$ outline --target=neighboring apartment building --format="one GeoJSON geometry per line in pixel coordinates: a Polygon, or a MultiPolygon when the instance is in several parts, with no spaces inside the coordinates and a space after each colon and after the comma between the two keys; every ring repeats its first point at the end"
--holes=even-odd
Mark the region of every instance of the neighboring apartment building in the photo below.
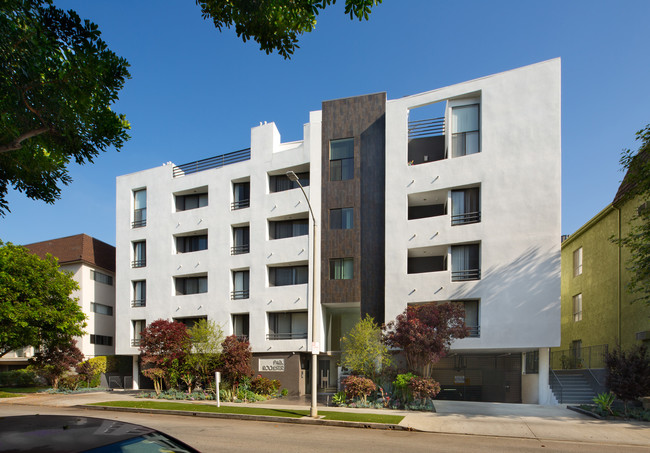
{"type": "MultiPolygon", "coordinates": [[[[72,273],[80,288],[73,293],[72,297],[78,298],[78,302],[87,317],[86,335],[77,339],[77,345],[86,358],[115,354],[114,340],[115,336],[115,247],[84,234],[71,236],[25,245],[24,247],[44,259],[48,253],[57,258],[61,269],[72,273]]],[[[28,358],[33,355],[33,348],[28,347],[17,351],[12,351],[0,359],[0,367],[7,369],[26,367],[28,358]]]]}
{"type": "Polygon", "coordinates": [[[311,325],[310,294],[314,284],[318,295],[319,390],[335,391],[339,379],[340,338],[367,312],[380,323],[392,320],[410,304],[452,301],[464,304],[471,337],[453,343],[451,356],[437,366],[433,376],[443,384],[443,397],[508,402],[550,402],[552,398],[548,384],[548,348],[559,345],[560,283],[560,61],[556,59],[428,92],[388,101],[385,92],[323,102],[322,110],[311,112],[302,141],[283,143],[273,122],[251,129],[251,148],[180,166],[169,164],[117,178],[117,268],[116,353],[134,356],[134,385],[141,383],[137,358],[139,335],[144,326],[158,318],[175,319],[190,324],[203,317],[223,325],[225,333],[246,336],[252,345],[255,371],[277,379],[294,394],[308,393],[311,325]],[[305,187],[318,222],[316,264],[321,267],[315,282],[311,280],[313,230],[307,204],[296,183],[287,180],[286,171],[294,171],[305,187]]]}

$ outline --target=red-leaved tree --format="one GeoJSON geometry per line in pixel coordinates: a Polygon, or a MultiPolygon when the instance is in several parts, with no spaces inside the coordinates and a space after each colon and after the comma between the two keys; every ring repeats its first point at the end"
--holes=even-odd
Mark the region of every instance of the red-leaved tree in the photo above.
{"type": "Polygon", "coordinates": [[[243,378],[252,376],[253,372],[250,365],[252,354],[249,342],[245,341],[239,340],[236,335],[227,336],[222,345],[222,354],[221,371],[225,380],[231,384],[234,398],[237,395],[239,384],[243,378]]]}
{"type": "Polygon", "coordinates": [[[143,369],[142,373],[154,382],[154,387],[157,393],[162,392],[163,381],[170,387],[172,371],[177,368],[188,352],[190,339],[186,327],[183,323],[160,319],[151,323],[141,332],[140,351],[143,369]]]}
{"type": "Polygon", "coordinates": [[[430,377],[431,371],[431,366],[437,362],[446,355],[453,340],[466,337],[469,331],[464,322],[465,312],[462,304],[445,303],[441,304],[432,303],[419,305],[411,305],[393,321],[389,322],[384,329],[384,340],[388,347],[402,349],[405,355],[408,368],[424,377],[430,377]]]}
{"type": "Polygon", "coordinates": [[[45,346],[39,351],[33,357],[29,359],[29,363],[34,366],[43,377],[51,384],[53,389],[57,389],[61,377],[67,372],[78,365],[84,359],[84,355],[76,346],[76,340],[70,339],[71,340],[48,346],[45,346]]]}

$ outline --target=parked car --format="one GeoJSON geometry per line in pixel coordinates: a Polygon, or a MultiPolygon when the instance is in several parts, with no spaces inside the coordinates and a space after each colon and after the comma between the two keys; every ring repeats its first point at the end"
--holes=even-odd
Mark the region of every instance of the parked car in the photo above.
{"type": "Polygon", "coordinates": [[[186,444],[170,436],[151,428],[135,424],[101,418],[61,415],[28,415],[20,416],[0,417],[0,452],[46,452],[50,453],[89,452],[97,453],[128,452],[160,452],[193,453],[198,451],[186,444]]]}

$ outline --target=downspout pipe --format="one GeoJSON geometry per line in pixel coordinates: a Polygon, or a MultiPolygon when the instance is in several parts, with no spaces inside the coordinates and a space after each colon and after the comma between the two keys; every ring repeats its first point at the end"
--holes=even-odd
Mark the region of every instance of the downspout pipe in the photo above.
{"type": "Polygon", "coordinates": [[[620,243],[622,236],[622,232],[621,209],[615,205],[612,205],[617,212],[617,224],[618,229],[617,236],[617,247],[618,251],[617,266],[618,271],[617,280],[617,296],[618,300],[617,321],[617,346],[620,347],[621,343],[622,328],[621,323],[622,299],[622,247],[620,243]]]}

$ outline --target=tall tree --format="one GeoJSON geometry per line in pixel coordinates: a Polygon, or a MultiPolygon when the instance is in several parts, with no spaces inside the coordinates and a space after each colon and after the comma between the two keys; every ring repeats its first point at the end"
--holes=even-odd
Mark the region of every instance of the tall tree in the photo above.
{"type": "Polygon", "coordinates": [[[223,373],[224,379],[230,383],[232,387],[233,397],[236,397],[239,385],[243,378],[252,376],[253,372],[250,365],[252,354],[249,342],[238,339],[236,335],[232,335],[225,338],[222,344],[222,349],[221,372],[223,373]]]}
{"type": "Polygon", "coordinates": [[[118,94],[129,75],[127,62],[108,49],[96,25],[88,21],[84,21],[72,10],[66,12],[53,6],[51,0],[3,0],[0,4],[0,215],[5,215],[9,208],[6,196],[10,186],[30,198],[52,203],[60,197],[61,186],[72,182],[66,166],[72,161],[83,165],[111,147],[120,148],[129,137],[126,132],[130,127],[125,117],[112,111],[110,105],[118,99],[118,94]]]}
{"type": "Polygon", "coordinates": [[[185,375],[190,374],[203,384],[204,388],[208,387],[214,379],[214,373],[218,367],[221,354],[224,337],[223,331],[219,325],[213,321],[205,319],[201,319],[187,331],[191,339],[191,351],[186,357],[185,362],[186,366],[184,372],[185,375]]]}
{"type": "Polygon", "coordinates": [[[628,290],[636,296],[638,300],[650,305],[650,124],[636,133],[636,140],[641,143],[638,151],[624,150],[621,159],[621,164],[626,173],[622,186],[624,193],[622,200],[626,202],[636,198],[641,207],[635,212],[630,220],[630,229],[628,234],[618,240],[619,244],[629,250],[631,255],[627,263],[628,269],[631,273],[628,290]]]}
{"type": "Polygon", "coordinates": [[[80,287],[70,273],[60,271],[57,259],[48,254],[43,260],[23,247],[0,241],[0,358],[11,350],[29,346],[38,347],[42,345],[48,346],[66,342],[75,336],[83,336],[86,318],[76,299],[71,297],[72,292],[80,287]]]}
{"type": "MultiPolygon", "coordinates": [[[[316,20],[321,10],[337,2],[334,0],[195,0],[201,8],[203,19],[212,19],[216,28],[220,30],[234,26],[236,34],[245,42],[251,39],[260,44],[260,49],[269,54],[275,51],[288,60],[298,47],[298,36],[313,31],[316,26],[316,20]]],[[[383,0],[345,0],[345,13],[349,15],[351,19],[368,20],[371,9],[383,0]]]]}
{"type": "Polygon", "coordinates": [[[189,350],[189,337],[186,327],[183,323],[160,319],[151,323],[141,332],[140,349],[141,360],[143,367],[143,374],[153,380],[157,392],[161,391],[163,380],[170,386],[172,373],[177,371],[189,350]]]}
{"type": "Polygon", "coordinates": [[[446,303],[440,304],[430,303],[419,305],[409,305],[403,313],[397,316],[396,320],[388,323],[385,330],[385,341],[388,346],[403,350],[409,369],[418,373],[425,377],[430,377],[431,366],[445,356],[453,340],[465,338],[470,333],[464,322],[465,311],[461,304],[453,303],[446,303]]]}
{"type": "Polygon", "coordinates": [[[84,358],[84,354],[77,348],[75,339],[68,340],[46,346],[35,353],[34,357],[29,359],[29,363],[34,366],[43,377],[51,384],[54,389],[57,389],[60,378],[67,372],[78,365],[84,358]]]}
{"type": "Polygon", "coordinates": [[[365,318],[361,320],[352,328],[348,334],[341,338],[341,365],[347,368],[356,374],[365,376],[375,381],[382,368],[391,364],[391,356],[387,346],[383,343],[381,329],[367,313],[365,318]]]}

